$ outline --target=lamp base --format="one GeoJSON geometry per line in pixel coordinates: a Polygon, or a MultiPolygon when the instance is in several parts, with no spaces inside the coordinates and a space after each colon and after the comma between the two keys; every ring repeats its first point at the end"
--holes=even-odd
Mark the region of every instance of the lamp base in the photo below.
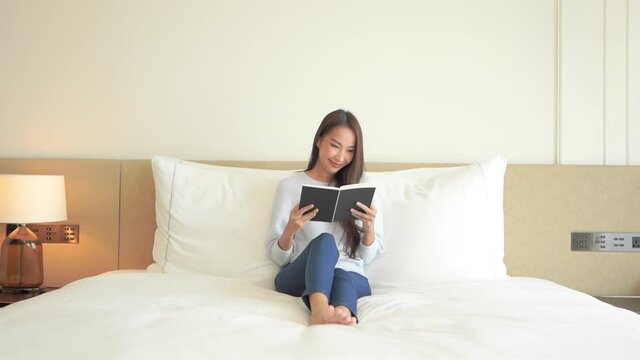
{"type": "Polygon", "coordinates": [[[0,252],[0,285],[3,290],[28,290],[26,291],[38,290],[44,279],[43,264],[43,249],[42,244],[34,233],[24,225],[21,225],[9,234],[3,243],[0,252]]]}

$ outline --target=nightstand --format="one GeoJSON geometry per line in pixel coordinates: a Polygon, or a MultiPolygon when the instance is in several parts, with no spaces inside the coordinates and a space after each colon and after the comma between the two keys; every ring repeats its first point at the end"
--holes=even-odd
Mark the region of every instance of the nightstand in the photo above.
{"type": "Polygon", "coordinates": [[[605,296],[601,297],[596,298],[611,305],[633,311],[640,314],[640,296],[605,296]]]}
{"type": "Polygon", "coordinates": [[[0,290],[0,307],[3,307],[7,305],[27,299],[40,295],[44,293],[59,289],[60,288],[54,287],[45,287],[38,290],[0,290]]]}

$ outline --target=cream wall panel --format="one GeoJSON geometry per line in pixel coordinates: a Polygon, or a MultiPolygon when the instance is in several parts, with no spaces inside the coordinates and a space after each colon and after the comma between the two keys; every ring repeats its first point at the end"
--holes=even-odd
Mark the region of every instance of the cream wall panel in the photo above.
{"type": "Polygon", "coordinates": [[[628,134],[629,146],[629,163],[632,164],[640,165],[640,0],[629,0],[628,7],[629,37],[628,35],[628,59],[629,63],[628,84],[628,118],[629,126],[628,134]]]}
{"type": "Polygon", "coordinates": [[[612,165],[627,165],[627,109],[626,105],[627,97],[627,0],[606,0],[605,5],[605,113],[605,126],[604,130],[605,140],[605,164],[612,165]]]}
{"type": "Polygon", "coordinates": [[[561,52],[560,93],[560,161],[564,164],[602,164],[604,160],[604,56],[604,0],[561,0],[560,15],[561,52]]]}
{"type": "Polygon", "coordinates": [[[592,231],[609,231],[632,232],[639,230],[640,197],[628,195],[640,193],[640,167],[634,166],[510,165],[505,176],[505,261],[510,275],[545,278],[593,295],[640,295],[640,263],[636,252],[608,253],[584,251],[570,251],[571,232],[592,231]]]}
{"type": "MultiPolygon", "coordinates": [[[[367,158],[371,161],[415,161],[468,162],[500,152],[511,161],[525,163],[553,163],[555,158],[556,0],[504,0],[298,1],[194,1],[26,0],[0,2],[0,132],[13,134],[0,142],[0,155],[9,157],[146,158],[159,153],[193,159],[304,160],[308,155],[311,137],[324,114],[340,106],[353,110],[363,122],[367,158]]],[[[568,81],[594,68],[591,63],[568,75],[568,81]]],[[[586,117],[591,123],[592,113],[573,111],[568,119],[586,117]]]]}

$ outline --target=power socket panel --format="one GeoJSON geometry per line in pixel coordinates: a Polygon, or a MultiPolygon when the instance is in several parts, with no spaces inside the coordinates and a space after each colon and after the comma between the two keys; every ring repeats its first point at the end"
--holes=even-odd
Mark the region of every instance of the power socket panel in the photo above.
{"type": "Polygon", "coordinates": [[[571,251],[588,251],[611,252],[640,252],[640,233],[620,232],[571,232],[571,251]]]}
{"type": "MultiPolygon", "coordinates": [[[[78,244],[80,239],[79,225],[63,224],[27,224],[27,227],[34,232],[42,243],[69,244],[78,244]]],[[[8,234],[14,230],[19,225],[15,224],[7,224],[6,229],[6,233],[8,234]]]]}

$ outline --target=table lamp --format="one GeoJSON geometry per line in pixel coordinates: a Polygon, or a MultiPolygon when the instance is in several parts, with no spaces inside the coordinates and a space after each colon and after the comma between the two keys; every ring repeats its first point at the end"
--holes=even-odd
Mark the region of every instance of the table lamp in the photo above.
{"type": "Polygon", "coordinates": [[[0,223],[11,223],[18,224],[17,228],[6,237],[0,250],[0,284],[3,290],[37,290],[44,280],[43,261],[43,249],[41,241],[25,224],[36,223],[62,221],[67,219],[65,186],[63,175],[16,175],[0,174],[0,223]]]}

